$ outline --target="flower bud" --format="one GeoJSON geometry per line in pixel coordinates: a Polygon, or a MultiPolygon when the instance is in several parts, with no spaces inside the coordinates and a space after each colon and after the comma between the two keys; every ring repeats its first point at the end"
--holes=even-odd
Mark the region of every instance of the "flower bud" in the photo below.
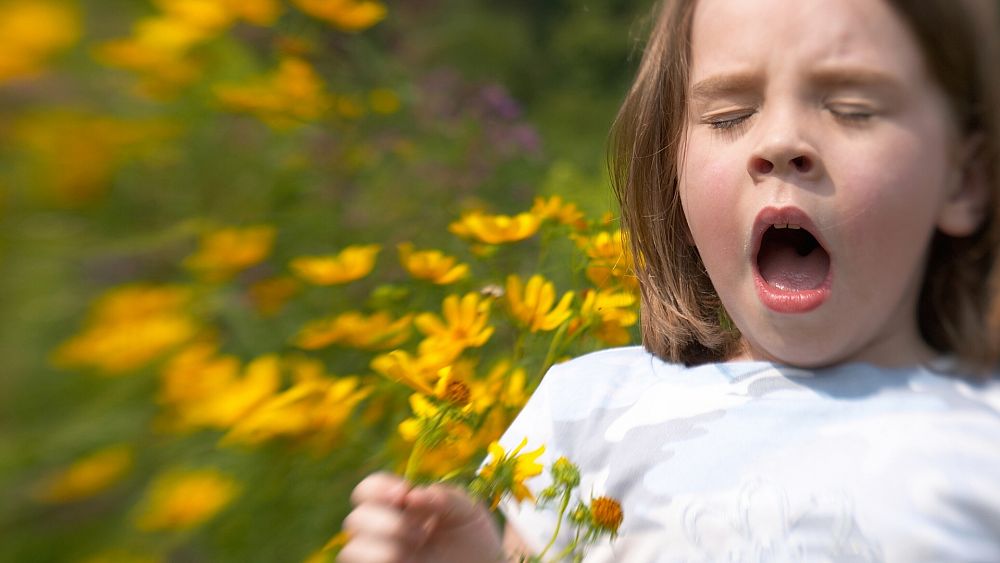
{"type": "Polygon", "coordinates": [[[572,488],[578,486],[580,482],[580,474],[577,466],[564,457],[559,457],[553,464],[551,468],[551,473],[556,484],[557,483],[572,488]]]}

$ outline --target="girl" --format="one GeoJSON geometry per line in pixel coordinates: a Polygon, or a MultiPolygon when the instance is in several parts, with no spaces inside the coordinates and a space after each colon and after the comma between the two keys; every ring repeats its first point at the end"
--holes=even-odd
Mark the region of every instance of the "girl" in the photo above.
{"type": "MultiPolygon", "coordinates": [[[[940,0],[679,0],[665,4],[613,132],[612,169],[642,288],[643,346],[595,353],[554,367],[500,442],[509,449],[526,437],[530,448],[545,444],[545,465],[563,455],[580,464],[584,495],[621,498],[625,516],[617,542],[591,548],[587,561],[1000,561],[1000,386],[988,381],[1000,354],[996,311],[1000,277],[997,267],[1000,141],[997,15],[991,2],[940,0]]],[[[411,489],[397,477],[377,473],[357,485],[345,527],[353,538],[341,553],[341,561],[492,561],[540,552],[557,524],[554,512],[511,502],[502,507],[509,523],[503,544],[485,509],[448,486],[411,489]]],[[[536,492],[550,484],[547,474],[530,483],[536,492]]]]}

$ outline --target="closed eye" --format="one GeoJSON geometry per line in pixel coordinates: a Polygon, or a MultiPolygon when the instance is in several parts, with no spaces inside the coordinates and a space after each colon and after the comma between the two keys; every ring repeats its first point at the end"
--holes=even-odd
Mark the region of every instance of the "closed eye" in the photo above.
{"type": "Polygon", "coordinates": [[[826,109],[839,121],[851,124],[861,124],[867,122],[875,116],[875,111],[865,106],[849,105],[828,105],[826,109]]]}
{"type": "Polygon", "coordinates": [[[725,130],[729,132],[742,126],[754,115],[755,111],[744,111],[744,112],[733,114],[734,113],[704,117],[703,122],[713,129],[720,130],[725,130]]]}

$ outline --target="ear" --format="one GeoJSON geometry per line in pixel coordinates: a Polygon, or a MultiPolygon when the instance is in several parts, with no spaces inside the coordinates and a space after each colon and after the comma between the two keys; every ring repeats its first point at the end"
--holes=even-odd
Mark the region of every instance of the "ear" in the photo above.
{"type": "Polygon", "coordinates": [[[971,236],[982,224],[987,217],[987,208],[990,198],[990,180],[985,159],[985,137],[978,133],[967,138],[963,144],[959,157],[958,177],[942,205],[937,222],[938,229],[944,234],[955,237],[971,236]]]}

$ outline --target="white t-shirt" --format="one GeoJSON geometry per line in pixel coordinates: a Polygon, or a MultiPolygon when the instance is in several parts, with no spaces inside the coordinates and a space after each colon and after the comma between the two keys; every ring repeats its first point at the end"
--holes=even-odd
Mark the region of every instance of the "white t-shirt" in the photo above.
{"type": "MultiPolygon", "coordinates": [[[[885,369],[866,364],[851,364],[820,370],[795,369],[764,362],[717,363],[688,368],[662,362],[638,346],[593,353],[553,367],[500,442],[509,451],[527,437],[525,452],[546,445],[540,461],[547,466],[563,455],[581,467],[583,499],[605,495],[620,499],[625,516],[616,541],[592,545],[585,561],[730,562],[782,561],[1000,562],[1000,382],[979,385],[923,369],[885,369]]],[[[529,502],[506,501],[501,510],[528,545],[539,551],[549,540],[556,524],[556,507],[540,511],[529,502]]],[[[547,470],[526,483],[536,494],[552,482],[547,470]]],[[[550,555],[560,552],[570,535],[566,525],[550,555]]]]}

